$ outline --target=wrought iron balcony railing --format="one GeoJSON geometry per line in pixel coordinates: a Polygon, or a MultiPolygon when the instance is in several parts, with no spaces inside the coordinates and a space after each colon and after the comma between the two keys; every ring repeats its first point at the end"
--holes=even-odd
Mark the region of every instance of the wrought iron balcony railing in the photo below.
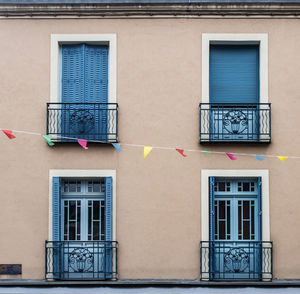
{"type": "Polygon", "coordinates": [[[202,241],[200,245],[200,271],[201,279],[208,280],[272,280],[273,274],[273,261],[272,242],[258,241],[202,241]]]}
{"type": "Polygon", "coordinates": [[[213,103],[200,103],[200,143],[225,142],[246,142],[269,143],[271,140],[271,103],[249,104],[245,104],[239,103],[235,104],[223,103],[225,104],[213,103]]]}
{"type": "Polygon", "coordinates": [[[100,141],[104,143],[108,143],[117,142],[118,138],[118,104],[114,103],[47,103],[47,134],[51,135],[53,142],[74,142],[77,138],[95,141],[100,141]]]}
{"type": "Polygon", "coordinates": [[[114,241],[45,241],[45,279],[72,280],[96,280],[117,279],[117,256],[118,242],[114,241]]]}

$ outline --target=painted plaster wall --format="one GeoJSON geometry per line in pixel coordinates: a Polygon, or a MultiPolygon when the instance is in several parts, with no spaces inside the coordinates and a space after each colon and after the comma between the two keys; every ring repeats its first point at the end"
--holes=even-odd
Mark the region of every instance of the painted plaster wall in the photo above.
{"type": "MultiPolygon", "coordinates": [[[[23,278],[35,278],[40,279],[44,277],[44,242],[48,237],[49,169],[115,169],[117,173],[117,239],[119,243],[119,257],[118,262],[120,278],[178,278],[195,279],[200,277],[199,244],[201,240],[200,208],[201,169],[270,169],[270,208],[271,238],[274,242],[274,278],[300,278],[300,254],[299,250],[300,200],[298,190],[300,179],[300,161],[295,159],[283,163],[276,159],[260,162],[252,158],[241,157],[236,161],[231,161],[221,155],[202,155],[190,152],[185,160],[178,153],[166,150],[153,150],[149,157],[144,161],[142,148],[124,147],[124,152],[118,153],[110,146],[89,145],[87,152],[78,145],[58,145],[50,149],[39,136],[19,135],[13,142],[2,136],[1,141],[0,166],[1,199],[0,212],[0,263],[23,263],[23,278]]],[[[299,155],[299,121],[300,105],[299,101],[300,47],[299,20],[287,19],[226,19],[199,19],[63,20],[32,20],[0,19],[0,128],[44,132],[46,121],[46,104],[49,100],[50,84],[50,34],[117,33],[117,101],[119,105],[119,138],[121,143],[132,143],[156,146],[171,146],[189,149],[202,149],[199,143],[199,104],[201,100],[201,33],[269,33],[269,100],[272,104],[272,143],[268,145],[249,145],[237,146],[227,145],[209,146],[209,150],[265,154],[299,155]]]]}

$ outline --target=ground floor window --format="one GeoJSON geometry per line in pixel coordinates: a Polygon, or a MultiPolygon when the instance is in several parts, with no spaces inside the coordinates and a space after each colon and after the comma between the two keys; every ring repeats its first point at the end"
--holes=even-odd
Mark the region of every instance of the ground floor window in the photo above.
{"type": "Polygon", "coordinates": [[[113,178],[109,177],[81,178],[53,177],[52,182],[52,240],[46,242],[46,246],[47,272],[51,273],[54,279],[72,280],[79,279],[110,279],[115,277],[116,273],[116,258],[117,242],[113,241],[113,178]]]}
{"type": "MultiPolygon", "coordinates": [[[[207,205],[207,209],[202,208],[202,213],[206,213],[202,217],[204,233],[202,231],[201,254],[201,277],[206,279],[217,280],[235,280],[239,279],[246,280],[250,279],[255,280],[270,279],[272,276],[272,244],[268,238],[268,204],[262,193],[263,176],[252,176],[256,173],[250,172],[244,172],[246,176],[241,177],[244,171],[215,171],[215,175],[212,171],[208,171],[203,179],[207,181],[206,191],[202,190],[202,205],[207,205]]],[[[265,184],[264,188],[267,198],[268,190],[265,184]]]]}

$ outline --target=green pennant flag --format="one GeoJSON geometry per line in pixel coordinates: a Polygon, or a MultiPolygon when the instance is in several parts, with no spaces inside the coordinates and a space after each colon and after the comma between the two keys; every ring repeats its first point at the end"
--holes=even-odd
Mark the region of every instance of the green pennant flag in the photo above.
{"type": "Polygon", "coordinates": [[[45,135],[43,134],[42,136],[48,144],[50,146],[54,146],[55,145],[51,140],[51,136],[49,135],[45,135]]]}

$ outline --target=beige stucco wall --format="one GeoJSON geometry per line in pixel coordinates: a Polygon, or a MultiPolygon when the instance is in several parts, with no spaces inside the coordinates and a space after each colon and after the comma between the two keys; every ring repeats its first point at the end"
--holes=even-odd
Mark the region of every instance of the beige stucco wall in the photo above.
{"type": "MultiPolygon", "coordinates": [[[[277,158],[260,162],[250,157],[241,157],[236,161],[231,161],[222,155],[204,155],[190,152],[185,160],[177,152],[168,150],[154,150],[144,161],[142,148],[124,146],[124,152],[118,153],[110,146],[90,145],[86,152],[78,145],[58,145],[50,149],[39,136],[18,134],[17,140],[10,141],[3,135],[0,139],[1,190],[0,197],[0,264],[19,263],[23,264],[23,278],[44,278],[44,240],[48,239],[49,189],[49,169],[115,169],[117,173],[117,239],[119,243],[119,278],[176,278],[197,279],[200,274],[200,262],[199,243],[201,239],[200,209],[201,169],[268,169],[270,174],[270,210],[271,238],[274,242],[274,278],[300,278],[299,228],[300,222],[299,172],[300,159],[292,159],[282,163],[277,158]]],[[[267,33],[269,38],[269,100],[272,104],[272,143],[268,145],[252,145],[234,146],[230,145],[208,146],[210,150],[248,153],[288,155],[300,155],[299,149],[300,137],[299,123],[300,27],[297,19],[136,19],[76,20],[0,19],[0,128],[45,132],[46,104],[49,100],[50,84],[50,34],[117,33],[117,101],[119,105],[119,138],[121,143],[132,143],[156,146],[170,146],[199,150],[204,147],[199,145],[199,104],[201,100],[201,33],[267,33]]]]}

